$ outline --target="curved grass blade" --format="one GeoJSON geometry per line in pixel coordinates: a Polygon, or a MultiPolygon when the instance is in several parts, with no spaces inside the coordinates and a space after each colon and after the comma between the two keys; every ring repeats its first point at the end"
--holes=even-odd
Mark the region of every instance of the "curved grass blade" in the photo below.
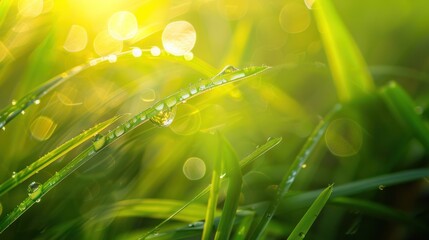
{"type": "Polygon", "coordinates": [[[238,225],[237,230],[235,234],[232,239],[237,240],[242,240],[246,239],[246,237],[252,225],[253,219],[254,221],[255,213],[252,211],[247,211],[243,210],[238,212],[239,213],[243,213],[240,215],[244,215],[242,220],[240,224],[238,225]]]}
{"type": "Polygon", "coordinates": [[[415,105],[409,95],[398,85],[394,82],[391,82],[390,84],[382,88],[381,95],[383,99],[392,113],[397,119],[401,123],[410,130],[415,137],[420,141],[427,151],[429,151],[429,130],[424,122],[417,113],[415,109],[415,105]]]}
{"type": "Polygon", "coordinates": [[[92,128],[71,139],[57,148],[40,158],[34,162],[30,165],[15,174],[10,178],[0,185],[0,196],[1,196],[24,181],[52,163],[72,150],[76,147],[94,136],[118,120],[122,116],[116,116],[108,120],[98,124],[92,128]]]}
{"type": "Polygon", "coordinates": [[[210,193],[207,206],[205,220],[204,227],[201,240],[208,240],[211,238],[211,234],[214,224],[214,214],[216,210],[218,198],[221,177],[222,167],[222,150],[221,145],[219,140],[219,148],[218,155],[215,160],[214,163],[210,187],[210,193]]]}
{"type": "Polygon", "coordinates": [[[324,190],[323,190],[310,207],[293,230],[291,234],[289,235],[288,240],[296,240],[303,239],[312,225],[330,197],[333,190],[333,186],[331,185],[324,190]]]}
{"type": "MultiPolygon", "coordinates": [[[[425,177],[429,177],[429,168],[422,169],[417,169],[404,171],[375,177],[361,180],[335,187],[335,191],[332,193],[332,197],[340,197],[348,196],[359,193],[372,190],[378,190],[380,185],[382,185],[386,187],[395,185],[420,179],[425,177]]],[[[293,209],[306,206],[312,202],[321,192],[323,190],[317,190],[311,191],[284,198],[282,205],[282,210],[293,209]]]]}
{"type": "MultiPolygon", "coordinates": [[[[242,170],[242,172],[254,161],[261,156],[276,146],[282,141],[281,137],[277,138],[274,138],[269,140],[250,154],[240,161],[240,167],[242,170]]],[[[145,239],[151,234],[158,231],[163,225],[172,219],[178,214],[191,204],[209,192],[211,185],[209,185],[203,190],[189,201],[176,211],[170,216],[148,232],[142,237],[139,239],[145,239]]],[[[225,177],[221,179],[224,180],[227,175],[227,173],[225,173],[225,177]]]]}
{"type": "MultiPolygon", "coordinates": [[[[63,83],[79,73],[89,68],[104,62],[109,62],[113,63],[116,62],[118,57],[127,56],[141,57],[142,56],[149,58],[159,58],[161,57],[178,61],[178,57],[169,57],[170,55],[158,48],[159,54],[153,54],[150,49],[141,49],[136,47],[131,50],[125,51],[118,54],[113,54],[90,60],[86,63],[74,67],[54,77],[17,101],[6,107],[0,112],[0,128],[4,129],[5,125],[30,106],[34,104],[39,104],[41,98],[63,83]]],[[[217,71],[211,66],[202,60],[195,57],[195,59],[191,61],[181,60],[183,62],[198,71],[199,71],[207,76],[213,76],[217,71]]]]}
{"type": "Polygon", "coordinates": [[[320,142],[333,116],[341,109],[341,105],[336,105],[326,117],[324,122],[322,122],[318,125],[310,136],[290,167],[288,171],[284,176],[278,188],[275,199],[271,202],[264,214],[262,218],[254,230],[249,239],[259,239],[265,230],[270,220],[271,220],[279,205],[288,191],[290,187],[295,180],[302,167],[316,148],[316,147],[320,142]]]}
{"type": "Polygon", "coordinates": [[[124,123],[118,126],[106,135],[99,138],[89,147],[83,151],[69,163],[41,186],[39,190],[27,198],[0,222],[0,233],[2,232],[38,200],[74,171],[89,160],[101,150],[115,141],[126,133],[134,129],[155,116],[165,116],[167,110],[172,108],[184,101],[192,98],[212,89],[253,76],[262,72],[270,67],[261,66],[259,67],[250,67],[232,71],[227,68],[211,79],[203,80],[184,89],[156,103],[151,107],[136,115],[124,123]]]}
{"type": "Polygon", "coordinates": [[[326,54],[328,59],[339,98],[343,102],[345,102],[365,95],[374,90],[374,85],[364,60],[356,44],[344,25],[333,6],[332,1],[328,0],[316,0],[313,6],[313,10],[319,31],[324,44],[326,54]]]}
{"type": "Polygon", "coordinates": [[[240,170],[239,161],[232,147],[226,139],[222,136],[220,136],[221,140],[221,157],[222,159],[229,177],[227,194],[224,205],[218,228],[215,235],[215,240],[222,239],[229,239],[230,234],[233,226],[238,204],[241,191],[242,181],[242,175],[240,170]]]}
{"type": "Polygon", "coordinates": [[[352,198],[342,197],[338,197],[331,200],[330,202],[337,205],[353,209],[378,218],[382,218],[390,221],[392,220],[403,223],[421,232],[429,232],[428,225],[418,221],[404,212],[391,208],[383,204],[378,203],[365,200],[352,198]]]}

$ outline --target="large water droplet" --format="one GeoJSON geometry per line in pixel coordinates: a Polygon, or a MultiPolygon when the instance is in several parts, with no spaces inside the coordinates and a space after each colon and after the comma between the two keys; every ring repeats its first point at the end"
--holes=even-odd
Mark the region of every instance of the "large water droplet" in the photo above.
{"type": "Polygon", "coordinates": [[[33,183],[30,183],[27,189],[28,195],[31,199],[36,200],[36,202],[39,202],[40,200],[40,198],[39,198],[42,192],[42,186],[41,184],[36,182],[31,182],[33,183]]]}
{"type": "Polygon", "coordinates": [[[239,70],[239,69],[231,65],[226,65],[228,66],[224,67],[224,69],[218,74],[219,76],[231,73],[239,70]]]}
{"type": "Polygon", "coordinates": [[[105,137],[99,134],[97,134],[94,139],[93,144],[95,151],[97,151],[101,149],[105,144],[106,141],[105,137]]]}
{"type": "Polygon", "coordinates": [[[123,127],[121,127],[117,128],[114,132],[115,132],[115,136],[118,137],[122,135],[125,131],[123,127]]]}
{"type": "Polygon", "coordinates": [[[162,103],[156,106],[155,105],[155,109],[159,111],[155,116],[151,117],[151,122],[158,126],[162,127],[166,127],[170,125],[173,121],[176,113],[176,109],[175,105],[173,108],[168,107],[167,104],[162,103]]]}

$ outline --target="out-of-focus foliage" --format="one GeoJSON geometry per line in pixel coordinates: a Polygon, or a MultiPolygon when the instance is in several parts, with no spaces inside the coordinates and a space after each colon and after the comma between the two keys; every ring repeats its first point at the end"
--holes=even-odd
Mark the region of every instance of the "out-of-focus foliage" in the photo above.
{"type": "MultiPolygon", "coordinates": [[[[271,137],[282,137],[283,141],[275,148],[266,153],[244,171],[239,210],[252,209],[251,214],[238,213],[232,234],[238,234],[237,226],[252,230],[251,221],[263,215],[265,209],[263,203],[273,199],[279,184],[309,135],[331,108],[338,102],[341,90],[336,89],[313,14],[304,1],[292,0],[259,1],[255,0],[151,0],[147,1],[79,0],[1,0],[0,5],[0,110],[12,104],[53,77],[92,59],[108,56],[105,62],[91,66],[54,89],[0,130],[0,183],[4,182],[17,172],[83,131],[114,116],[124,114],[136,115],[156,102],[198,80],[219,73],[227,64],[239,68],[255,65],[270,65],[271,70],[242,82],[218,88],[179,105],[173,122],[167,128],[148,123],[127,134],[101,152],[62,182],[0,235],[0,239],[82,239],[95,239],[139,237],[151,229],[208,185],[216,158],[218,141],[215,132],[222,132],[240,160],[271,137]],[[138,57],[139,50],[125,56],[111,57],[134,48],[148,52],[153,57],[138,57]],[[119,211],[133,212],[132,206],[142,211],[141,215],[123,214],[119,211]],[[147,199],[156,199],[149,206],[139,207],[147,199]],[[128,200],[138,204],[116,208],[128,200]],[[99,216],[121,216],[107,221],[99,216]]],[[[427,169],[427,152],[413,131],[390,112],[392,108],[374,91],[372,97],[351,102],[327,127],[322,143],[302,168],[291,189],[290,195],[321,188],[335,182],[336,187],[367,178],[418,168],[427,169]]],[[[333,5],[368,65],[376,90],[394,79],[411,97],[407,104],[415,107],[420,127],[427,127],[429,100],[429,47],[429,20],[427,16],[428,0],[358,1],[333,0],[333,5]]],[[[405,223],[393,222],[378,215],[353,210],[353,203],[341,208],[335,202],[327,205],[308,233],[307,239],[343,239],[348,237],[362,239],[401,238],[410,239],[428,235],[405,223]]],[[[428,195],[428,179],[396,186],[380,185],[376,188],[350,196],[374,202],[403,213],[419,225],[429,222],[428,195]]],[[[27,186],[34,182],[44,182],[92,143],[88,143],[75,149],[0,198],[0,221],[27,196],[27,186]]],[[[267,239],[284,238],[290,234],[307,209],[292,202],[288,207],[281,207],[269,223],[265,235],[267,239]]],[[[200,218],[203,212],[192,211],[208,204],[206,197],[198,201],[186,217],[170,221],[163,230],[186,236],[193,230],[173,232],[190,224],[186,220],[200,218]]],[[[218,211],[223,208],[227,186],[220,185],[218,211]]],[[[203,231],[197,227],[197,237],[203,231]]]]}

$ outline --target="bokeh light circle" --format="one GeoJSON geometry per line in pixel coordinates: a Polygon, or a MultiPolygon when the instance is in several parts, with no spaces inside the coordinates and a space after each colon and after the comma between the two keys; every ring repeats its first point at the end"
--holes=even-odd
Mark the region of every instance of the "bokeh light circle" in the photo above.
{"type": "Polygon", "coordinates": [[[201,159],[197,157],[191,157],[186,160],[183,166],[183,172],[186,178],[190,180],[198,180],[204,177],[206,172],[206,167],[205,162],[201,159]]]}
{"type": "Polygon", "coordinates": [[[164,30],[162,34],[162,41],[164,49],[169,53],[176,56],[182,56],[191,51],[196,43],[196,33],[195,29],[192,24],[186,21],[175,21],[177,22],[172,22],[167,25],[164,30]]]}
{"type": "Polygon", "coordinates": [[[279,21],[282,29],[288,33],[299,33],[305,31],[309,26],[311,22],[309,11],[303,4],[293,2],[285,5],[282,9],[279,16],[279,21]]]}
{"type": "Polygon", "coordinates": [[[132,38],[137,34],[138,30],[138,25],[137,20],[134,14],[130,12],[126,11],[120,11],[115,13],[109,18],[108,23],[108,31],[109,33],[114,39],[119,40],[127,40],[132,38]]]}
{"type": "Polygon", "coordinates": [[[352,156],[358,153],[361,148],[363,139],[362,132],[360,125],[353,120],[344,118],[340,118],[335,120],[331,122],[326,131],[325,136],[325,142],[327,147],[330,151],[333,154],[340,157],[345,157],[352,156]]]}

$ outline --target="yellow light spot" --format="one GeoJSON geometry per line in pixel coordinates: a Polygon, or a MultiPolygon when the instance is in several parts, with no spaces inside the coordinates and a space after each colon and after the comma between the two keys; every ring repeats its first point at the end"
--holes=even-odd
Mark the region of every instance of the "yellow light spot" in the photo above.
{"type": "Polygon", "coordinates": [[[39,16],[42,12],[43,11],[43,7],[44,1],[42,0],[21,0],[18,2],[18,6],[19,14],[25,17],[35,17],[39,16]]]}
{"type": "Polygon", "coordinates": [[[327,146],[331,153],[337,156],[344,157],[350,156],[354,155],[358,153],[362,145],[362,131],[360,126],[354,121],[349,119],[341,118],[333,121],[329,126],[325,134],[325,141],[327,146]]]}
{"type": "Polygon", "coordinates": [[[121,52],[123,48],[123,42],[115,39],[111,37],[107,31],[103,31],[98,34],[94,40],[93,44],[95,52],[99,55],[101,56],[105,56],[111,54],[116,54],[121,52]]]}
{"type": "Polygon", "coordinates": [[[196,32],[192,24],[186,21],[175,21],[177,22],[172,22],[167,25],[164,30],[162,34],[162,42],[165,50],[169,53],[176,56],[182,56],[193,49],[196,41],[196,32]]]}
{"type": "Polygon", "coordinates": [[[281,26],[283,30],[289,33],[299,33],[305,31],[309,26],[311,21],[309,11],[304,5],[292,2],[285,5],[282,9],[279,17],[279,21],[281,26]]]}
{"type": "Polygon", "coordinates": [[[81,51],[86,48],[88,41],[88,35],[86,30],[84,27],[77,25],[72,25],[69,31],[66,39],[63,46],[66,51],[71,52],[77,52],[81,51]]]}
{"type": "Polygon", "coordinates": [[[145,102],[153,102],[156,98],[156,94],[154,90],[152,89],[147,89],[143,91],[141,96],[141,100],[145,102]]]}
{"type": "Polygon", "coordinates": [[[312,9],[312,7],[316,0],[304,0],[304,2],[308,9],[312,9]]]}
{"type": "Polygon", "coordinates": [[[303,164],[301,167],[304,169],[307,168],[307,164],[303,164]]]}
{"type": "Polygon", "coordinates": [[[249,1],[245,0],[222,0],[218,1],[218,6],[219,10],[227,19],[232,20],[237,20],[243,18],[246,14],[248,10],[249,1]]]}
{"type": "Polygon", "coordinates": [[[191,135],[196,133],[200,130],[201,126],[201,115],[199,109],[189,104],[183,104],[178,108],[179,116],[184,116],[179,118],[178,118],[170,125],[170,129],[174,132],[179,135],[191,135]]]}
{"type": "Polygon", "coordinates": [[[32,123],[30,127],[30,131],[33,137],[38,140],[40,141],[44,141],[50,138],[52,135],[57,125],[51,118],[44,116],[38,116],[32,123]]]}
{"type": "Polygon", "coordinates": [[[138,25],[137,20],[134,14],[130,12],[126,11],[120,11],[115,13],[109,18],[108,23],[108,31],[109,33],[114,39],[119,40],[127,40],[133,38],[137,33],[138,29],[138,25]]]}
{"type": "Polygon", "coordinates": [[[183,168],[183,172],[186,177],[190,180],[198,180],[204,177],[204,176],[206,172],[206,166],[203,160],[197,157],[192,157],[188,159],[184,162],[183,168]]]}

